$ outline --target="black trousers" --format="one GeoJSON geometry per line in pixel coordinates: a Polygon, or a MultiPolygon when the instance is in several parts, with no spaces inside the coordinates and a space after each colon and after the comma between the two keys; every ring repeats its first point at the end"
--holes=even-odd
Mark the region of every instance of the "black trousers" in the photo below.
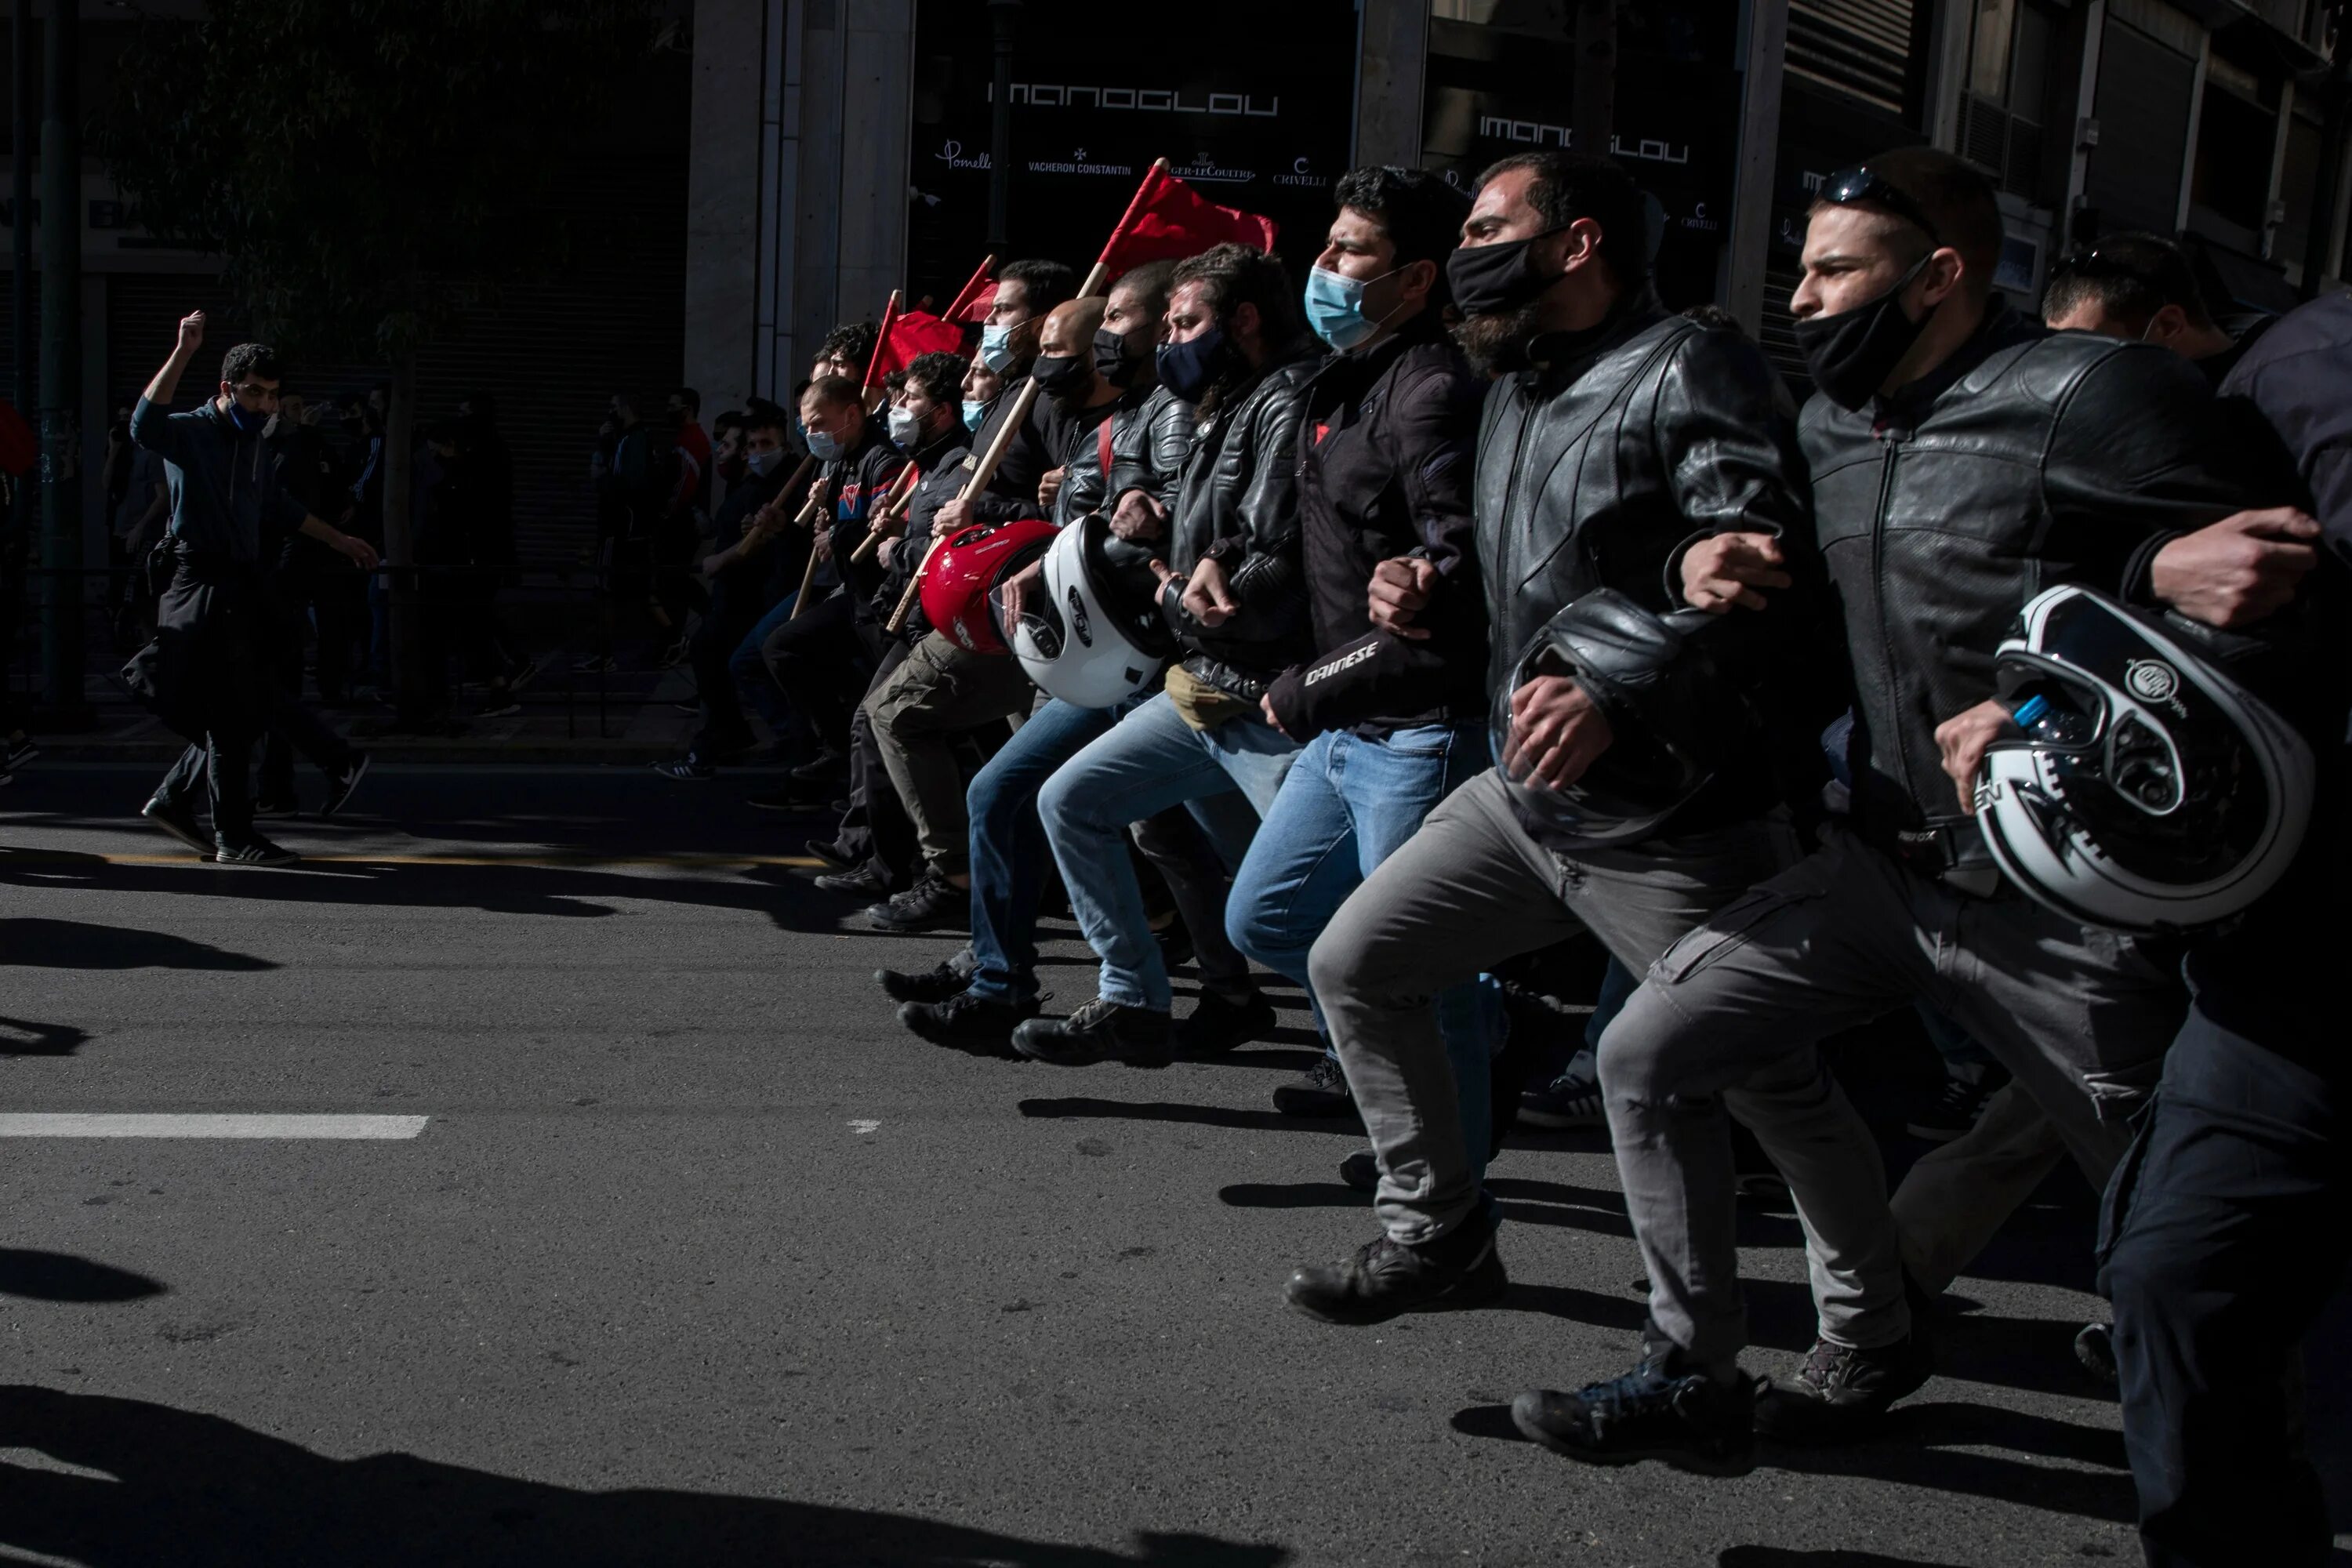
{"type": "MultiPolygon", "coordinates": [[[[848,855],[877,868],[892,889],[910,886],[921,858],[917,832],[886,770],[862,699],[850,718],[850,810],[844,817],[835,843],[848,855]]],[[[907,659],[911,646],[898,637],[884,638],[876,671],[865,689],[868,692],[879,688],[907,659]]]]}
{"type": "Polygon", "coordinates": [[[723,583],[713,587],[709,608],[689,640],[688,653],[702,711],[701,725],[690,745],[696,755],[717,761],[747,749],[754,740],[730,667],[733,655],[758,623],[766,607],[748,605],[723,583]]]}
{"type": "Polygon", "coordinates": [[[850,747],[850,720],[868,684],[874,658],[856,625],[854,602],[847,594],[838,591],[778,627],[764,642],[761,652],[780,689],[815,731],[823,746],[845,754],[850,747]]]}
{"type": "MultiPolygon", "coordinates": [[[[2352,1252],[2345,1070],[2325,1075],[2262,1044],[2280,1028],[2317,1029],[2321,1013],[2289,1018],[2276,994],[2297,978],[2275,963],[2233,964],[2210,978],[2190,964],[2199,999],[2167,1059],[2159,1089],[2106,1196],[2099,1289],[2113,1302],[2126,1446],[2138,1493],[2142,1542],[2151,1568],[2315,1568],[2330,1556],[2330,1532],[2319,1481],[2293,1435],[2300,1404],[2289,1391],[2299,1344],[2344,1279],[2352,1252]]],[[[2308,1037],[2289,1046],[2300,1056],[2314,1043],[2308,1037]]]]}

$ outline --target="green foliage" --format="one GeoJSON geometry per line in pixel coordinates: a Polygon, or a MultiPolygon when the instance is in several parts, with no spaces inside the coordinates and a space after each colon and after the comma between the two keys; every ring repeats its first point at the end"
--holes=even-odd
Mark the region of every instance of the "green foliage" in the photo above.
{"type": "Polygon", "coordinates": [[[224,255],[228,286],[274,342],[310,356],[377,353],[398,361],[444,331],[471,301],[562,268],[572,242],[551,199],[554,179],[575,161],[578,129],[608,121],[633,101],[657,40],[653,0],[215,0],[201,25],[150,24],[122,61],[118,95],[96,135],[99,153],[152,233],[224,255]]]}

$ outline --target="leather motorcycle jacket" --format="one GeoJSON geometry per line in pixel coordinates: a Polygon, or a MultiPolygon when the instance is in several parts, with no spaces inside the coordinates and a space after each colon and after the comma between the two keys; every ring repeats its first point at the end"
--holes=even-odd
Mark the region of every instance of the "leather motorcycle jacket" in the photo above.
{"type": "Polygon", "coordinates": [[[1271,355],[1255,378],[1234,390],[1201,419],[1182,468],[1170,517],[1167,563],[1177,576],[1161,593],[1161,612],[1185,648],[1184,668],[1197,679],[1254,701],[1276,676],[1315,651],[1302,563],[1297,490],[1297,449],[1304,389],[1320,361],[1314,341],[1304,338],[1271,355]],[[1236,613],[1215,627],[1202,624],[1181,602],[1182,583],[1204,558],[1215,558],[1224,569],[1236,613]]]}
{"type": "Polygon", "coordinates": [[[2277,443],[2216,400],[2199,369],[2168,349],[2078,333],[2052,333],[1996,302],[1975,335],[1926,379],[1856,412],[1814,397],[1801,416],[1802,447],[1812,468],[1820,551],[1842,605],[1856,692],[1852,748],[1854,824],[1865,838],[1938,876],[1969,867],[1954,882],[1989,891],[1997,883],[1987,851],[1942,767],[1936,727],[1995,695],[1994,652],[2021,607],[2045,587],[2074,582],[2146,605],[2149,563],[2169,539],[2248,507],[2293,499],[2295,476],[2276,471],[2277,443]]]}
{"type": "MultiPolygon", "coordinates": [[[[1487,392],[1474,484],[1477,553],[1492,631],[1486,685],[1496,692],[1511,682],[1525,653],[1580,598],[1610,588],[1657,616],[1681,609],[1679,559],[1686,545],[1721,531],[1755,531],[1780,537],[1801,586],[1809,577],[1810,497],[1790,398],[1758,347],[1740,333],[1668,314],[1646,293],[1588,332],[1547,334],[1528,345],[1528,367],[1503,377],[1487,392]]],[[[1804,616],[1721,616],[1691,636],[1660,644],[1661,658],[1707,657],[1768,710],[1822,695],[1815,681],[1791,675],[1804,616]]],[[[1770,808],[1787,791],[1782,760],[1764,745],[1725,746],[1717,735],[1675,734],[1677,748],[1709,759],[1715,777],[1656,830],[1661,837],[1737,821],[1770,808]]],[[[1684,684],[1663,668],[1646,680],[1631,669],[1607,690],[1586,689],[1619,735],[1685,724],[1698,709],[1686,701],[1654,702],[1643,694],[1679,690],[1684,684]]],[[[1521,819],[1541,843],[1559,837],[1524,812],[1521,819]]],[[[1782,736],[1801,730],[1801,719],[1768,727],[1782,736]]]]}

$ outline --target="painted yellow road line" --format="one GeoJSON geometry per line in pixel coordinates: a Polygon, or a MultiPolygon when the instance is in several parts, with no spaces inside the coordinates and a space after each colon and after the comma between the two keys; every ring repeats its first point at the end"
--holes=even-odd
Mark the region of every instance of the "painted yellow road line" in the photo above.
{"type": "MultiPolygon", "coordinates": [[[[812,857],[710,854],[631,857],[551,853],[499,856],[322,854],[304,853],[301,865],[396,866],[467,868],[709,869],[761,867],[814,868],[824,863],[812,857]]],[[[12,864],[100,864],[127,867],[208,865],[191,854],[127,854],[26,850],[0,847],[0,868],[12,864]]]]}

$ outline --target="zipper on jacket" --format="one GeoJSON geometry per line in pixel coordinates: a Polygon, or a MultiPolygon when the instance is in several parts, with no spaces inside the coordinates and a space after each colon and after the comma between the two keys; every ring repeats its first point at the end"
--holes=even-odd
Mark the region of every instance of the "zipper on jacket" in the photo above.
{"type": "MultiPolygon", "coordinates": [[[[1890,716],[1899,720],[1899,696],[1896,690],[1895,658],[1887,614],[1887,586],[1885,572],[1885,534],[1897,459],[1895,437],[1891,432],[1877,433],[1883,447],[1882,471],[1872,539],[1872,573],[1882,661],[1881,683],[1889,701],[1890,716]]],[[[1906,795],[1916,807],[1918,795],[1909,772],[1907,749],[1899,732],[1890,740],[1906,795]]]]}

